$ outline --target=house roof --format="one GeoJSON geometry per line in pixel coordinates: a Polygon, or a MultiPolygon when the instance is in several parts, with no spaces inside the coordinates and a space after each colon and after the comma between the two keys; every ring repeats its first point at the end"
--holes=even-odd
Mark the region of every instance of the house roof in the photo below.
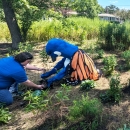
{"type": "Polygon", "coordinates": [[[112,14],[108,14],[104,13],[105,14],[98,14],[98,16],[105,17],[118,17],[112,14]]]}

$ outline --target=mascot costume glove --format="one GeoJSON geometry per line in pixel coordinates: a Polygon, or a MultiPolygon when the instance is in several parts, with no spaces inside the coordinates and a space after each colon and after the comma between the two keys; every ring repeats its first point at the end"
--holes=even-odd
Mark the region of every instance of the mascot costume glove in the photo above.
{"type": "Polygon", "coordinates": [[[53,69],[45,73],[46,73],[41,75],[41,78],[46,78],[50,76],[53,74],[57,73],[58,74],[53,77],[47,80],[47,87],[50,87],[50,86],[54,81],[62,79],[65,75],[66,68],[64,68],[64,62],[66,58],[62,58],[62,60],[61,59],[53,69]],[[59,73],[57,73],[58,70],[60,70],[60,72],[59,73]],[[62,68],[62,69],[61,68],[62,68]],[[61,69],[61,70],[60,69],[61,69]]]}
{"type": "Polygon", "coordinates": [[[47,87],[51,87],[50,86],[53,82],[61,79],[65,76],[66,68],[64,66],[64,68],[60,70],[60,72],[56,74],[56,75],[51,78],[50,77],[47,81],[47,87]]]}

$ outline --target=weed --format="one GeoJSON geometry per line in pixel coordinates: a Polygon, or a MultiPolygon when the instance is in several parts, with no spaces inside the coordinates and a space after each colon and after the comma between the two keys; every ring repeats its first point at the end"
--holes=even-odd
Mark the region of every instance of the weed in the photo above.
{"type": "Polygon", "coordinates": [[[96,86],[94,80],[84,80],[86,81],[82,81],[80,87],[81,90],[90,90],[90,89],[95,87],[96,86]]]}
{"type": "Polygon", "coordinates": [[[109,82],[110,86],[110,88],[105,94],[101,94],[100,97],[103,103],[110,102],[114,102],[119,103],[119,102],[121,98],[121,87],[120,82],[119,75],[114,75],[116,76],[112,76],[110,80],[110,84],[109,82]]]}
{"type": "Polygon", "coordinates": [[[31,52],[33,49],[33,44],[25,43],[19,43],[18,48],[18,50],[12,50],[10,47],[8,50],[9,54],[8,52],[7,56],[13,55],[16,55],[21,52],[31,52]]]}
{"type": "Polygon", "coordinates": [[[117,60],[115,56],[107,56],[109,57],[105,57],[103,60],[104,65],[103,70],[103,71],[107,77],[108,76],[111,75],[115,69],[115,68],[117,64],[117,60]]]}
{"type": "Polygon", "coordinates": [[[0,108],[0,123],[8,123],[8,122],[11,118],[12,117],[10,113],[8,108],[4,108],[3,106],[1,107],[0,108]]]}
{"type": "Polygon", "coordinates": [[[99,58],[103,58],[104,53],[103,49],[101,49],[97,51],[98,56],[96,57],[99,58]]]}
{"type": "Polygon", "coordinates": [[[43,62],[46,63],[44,62],[48,61],[49,57],[46,52],[47,51],[43,50],[41,52],[40,50],[40,55],[42,59],[43,62]]]}
{"type": "Polygon", "coordinates": [[[129,70],[130,66],[130,50],[126,50],[128,51],[124,51],[121,56],[123,57],[126,63],[126,68],[128,68],[129,70]]]}
{"type": "Polygon", "coordinates": [[[98,119],[102,111],[102,107],[101,103],[97,100],[99,99],[94,98],[96,99],[89,99],[89,97],[87,96],[82,95],[82,99],[80,100],[75,100],[73,101],[73,105],[69,108],[70,110],[69,115],[70,119],[74,119],[84,117],[89,123],[89,129],[93,130],[97,128],[98,124],[98,119]]]}
{"type": "Polygon", "coordinates": [[[46,99],[47,95],[48,95],[48,91],[42,91],[41,89],[41,93],[38,95],[35,94],[37,93],[32,93],[32,91],[28,90],[24,95],[24,100],[29,101],[28,105],[25,107],[25,110],[28,112],[38,110],[46,110],[48,105],[49,100],[46,99]]]}

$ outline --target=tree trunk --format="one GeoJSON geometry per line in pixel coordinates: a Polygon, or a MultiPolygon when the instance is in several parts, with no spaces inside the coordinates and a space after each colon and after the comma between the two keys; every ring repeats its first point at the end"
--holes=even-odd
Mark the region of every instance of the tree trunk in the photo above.
{"type": "Polygon", "coordinates": [[[12,49],[18,49],[18,45],[21,41],[22,43],[22,38],[19,26],[18,25],[15,15],[12,5],[11,0],[2,0],[3,10],[4,8],[5,19],[7,23],[11,36],[12,40],[12,49]]]}

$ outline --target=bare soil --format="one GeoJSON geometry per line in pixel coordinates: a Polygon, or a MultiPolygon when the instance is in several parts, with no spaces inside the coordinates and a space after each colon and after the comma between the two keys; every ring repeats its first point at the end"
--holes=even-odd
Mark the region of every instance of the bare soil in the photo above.
{"type": "MultiPolygon", "coordinates": [[[[72,124],[70,124],[67,119],[66,121],[65,115],[67,115],[68,111],[68,106],[64,106],[63,105],[61,109],[46,111],[47,112],[41,112],[37,114],[33,114],[32,112],[26,113],[24,110],[25,105],[20,105],[24,102],[22,97],[17,97],[19,98],[14,99],[14,103],[10,106],[9,105],[9,109],[13,116],[11,120],[10,120],[8,124],[1,124],[0,129],[1,130],[68,130],[66,129],[71,130],[76,126],[78,126],[79,121],[72,124]],[[62,109],[62,114],[61,112],[62,109]]],[[[127,69],[127,71],[119,71],[119,69],[117,65],[117,67],[115,71],[116,72],[120,73],[120,82],[123,88],[122,90],[123,94],[123,96],[119,104],[109,103],[103,104],[103,108],[102,123],[98,129],[99,130],[116,130],[119,128],[123,128],[124,123],[125,124],[129,125],[129,130],[130,128],[130,87],[129,85],[130,73],[127,69]]],[[[109,78],[104,76],[102,76],[98,81],[94,81],[96,82],[96,87],[87,92],[90,98],[99,98],[99,95],[109,89],[109,78]]],[[[49,59],[47,63],[43,63],[41,58],[40,57],[39,53],[43,48],[43,44],[39,43],[41,44],[38,44],[33,52],[34,58],[33,62],[31,64],[35,65],[39,67],[45,68],[48,70],[52,68],[56,63],[52,63],[50,59],[49,59]]],[[[71,100],[73,100],[81,97],[82,94],[86,93],[79,90],[79,86],[74,86],[76,87],[72,87],[71,97],[71,100]]],[[[41,72],[33,71],[27,71],[28,76],[32,81],[37,82],[41,79],[40,78],[41,72]]],[[[0,45],[0,53],[2,57],[6,54],[8,46],[7,44],[2,44],[4,45],[0,45]]],[[[122,60],[120,57],[120,53],[106,52],[105,55],[106,56],[113,54],[117,56],[118,60],[118,64],[119,65],[123,64],[122,60]]],[[[54,89],[51,89],[49,92],[50,95],[54,94],[59,88],[60,84],[60,80],[59,82],[54,83],[54,89]]],[[[102,64],[102,60],[100,59],[94,59],[94,56],[90,54],[94,60],[94,61],[97,66],[97,68],[101,69],[103,65],[102,64]]],[[[73,130],[81,130],[77,127],[73,130]]]]}

